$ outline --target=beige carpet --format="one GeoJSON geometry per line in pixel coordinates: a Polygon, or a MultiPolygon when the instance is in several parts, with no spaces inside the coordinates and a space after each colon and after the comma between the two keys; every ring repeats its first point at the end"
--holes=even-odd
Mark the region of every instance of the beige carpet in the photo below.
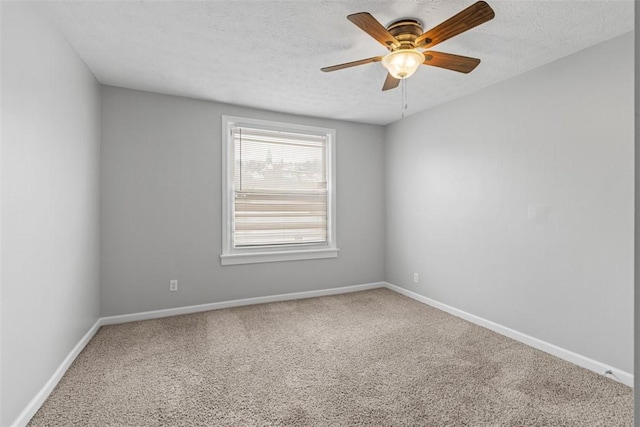
{"type": "Polygon", "coordinates": [[[349,294],[221,310],[147,321],[102,327],[73,364],[29,425],[34,426],[233,426],[324,425],[427,426],[632,426],[632,390],[628,387],[383,288],[349,294]]]}

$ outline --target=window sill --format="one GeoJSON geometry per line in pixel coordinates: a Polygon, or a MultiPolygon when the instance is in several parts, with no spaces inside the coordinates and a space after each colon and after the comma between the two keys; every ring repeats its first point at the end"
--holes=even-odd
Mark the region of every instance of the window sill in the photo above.
{"type": "Polygon", "coordinates": [[[318,259],[337,258],[339,248],[324,248],[322,249],[298,250],[270,252],[236,253],[238,254],[224,254],[220,256],[221,260],[221,265],[232,265],[260,263],[318,259]]]}

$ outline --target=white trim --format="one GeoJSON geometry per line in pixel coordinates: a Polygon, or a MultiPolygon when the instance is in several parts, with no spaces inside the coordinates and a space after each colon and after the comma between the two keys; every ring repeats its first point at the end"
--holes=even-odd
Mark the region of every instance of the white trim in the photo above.
{"type": "Polygon", "coordinates": [[[233,116],[222,115],[221,179],[222,187],[222,248],[220,258],[221,265],[228,265],[333,258],[338,256],[337,240],[336,207],[336,130],[329,128],[233,116]],[[314,134],[326,137],[327,177],[329,185],[327,192],[327,243],[302,245],[293,249],[287,246],[268,248],[264,247],[256,248],[235,248],[233,240],[234,218],[234,191],[232,178],[234,161],[232,127],[237,126],[252,126],[267,129],[314,134]]]}
{"type": "Polygon", "coordinates": [[[160,310],[99,318],[84,336],[80,340],[63,361],[50,378],[10,426],[13,427],[25,427],[56,386],[69,367],[95,334],[100,326],[139,321],[227,308],[266,303],[309,298],[341,294],[380,288],[386,288],[491,330],[595,372],[601,374],[608,370],[613,372],[609,377],[633,388],[633,375],[618,369],[514,330],[431,299],[387,282],[372,283],[325,289],[242,299],[160,310]]]}
{"type": "Polygon", "coordinates": [[[25,427],[48,397],[75,359],[93,337],[100,326],[160,318],[184,314],[235,307],[266,303],[309,298],[354,292],[385,287],[386,282],[376,282],[372,283],[335,288],[276,295],[235,300],[176,308],[113,316],[99,318],[84,336],[80,340],[63,361],[50,378],[10,426],[12,427],[25,427]]]}
{"type": "Polygon", "coordinates": [[[527,345],[555,356],[579,366],[590,370],[596,373],[603,375],[609,370],[613,373],[606,376],[633,388],[633,374],[629,373],[606,364],[528,335],[472,314],[437,301],[387,282],[385,287],[415,300],[431,306],[468,321],[523,343],[527,345]]]}
{"type": "Polygon", "coordinates": [[[26,426],[51,393],[70,366],[79,354],[93,337],[102,324],[99,318],[94,324],[80,340],[65,358],[45,384],[19,415],[10,427],[22,427],[26,426]]]}
{"type": "Polygon", "coordinates": [[[102,318],[102,325],[107,325],[160,318],[172,316],[236,307],[267,303],[309,298],[324,296],[341,294],[386,287],[386,282],[376,282],[372,283],[334,288],[283,294],[250,298],[196,305],[137,313],[111,316],[102,318]]]}
{"type": "Polygon", "coordinates": [[[277,252],[260,252],[246,253],[224,254],[220,256],[221,260],[221,265],[233,265],[253,263],[270,262],[317,259],[337,258],[339,249],[335,248],[327,248],[325,249],[318,249],[296,250],[277,252]]]}

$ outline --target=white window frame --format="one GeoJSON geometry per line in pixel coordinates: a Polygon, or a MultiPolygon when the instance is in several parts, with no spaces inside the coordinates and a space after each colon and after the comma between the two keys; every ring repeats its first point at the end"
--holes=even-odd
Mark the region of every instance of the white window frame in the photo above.
{"type": "Polygon", "coordinates": [[[337,258],[338,253],[336,234],[336,188],[335,169],[336,162],[335,147],[336,133],[335,129],[317,127],[264,120],[222,115],[222,252],[220,256],[222,265],[232,265],[271,262],[333,258],[337,258]],[[234,246],[234,181],[233,177],[234,159],[234,146],[232,132],[233,127],[245,125],[286,132],[307,133],[326,136],[327,140],[326,154],[327,158],[327,242],[320,244],[289,245],[285,246],[245,247],[238,248],[234,246]]]}

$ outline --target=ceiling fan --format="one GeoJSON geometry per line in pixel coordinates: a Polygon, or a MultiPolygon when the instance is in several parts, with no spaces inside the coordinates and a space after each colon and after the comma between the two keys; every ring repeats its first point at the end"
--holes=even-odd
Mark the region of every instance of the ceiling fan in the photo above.
{"type": "Polygon", "coordinates": [[[387,55],[373,57],[323,68],[324,73],[360,65],[376,62],[381,62],[388,71],[382,90],[385,91],[397,87],[402,79],[410,77],[418,68],[421,64],[439,67],[463,73],[469,73],[480,63],[480,59],[428,50],[434,46],[494,18],[495,14],[492,8],[484,1],[479,1],[428,31],[423,32],[422,24],[418,19],[410,18],[403,19],[393,22],[386,28],[381,24],[370,14],[366,12],[355,13],[348,16],[349,20],[384,46],[390,51],[387,55]]]}

